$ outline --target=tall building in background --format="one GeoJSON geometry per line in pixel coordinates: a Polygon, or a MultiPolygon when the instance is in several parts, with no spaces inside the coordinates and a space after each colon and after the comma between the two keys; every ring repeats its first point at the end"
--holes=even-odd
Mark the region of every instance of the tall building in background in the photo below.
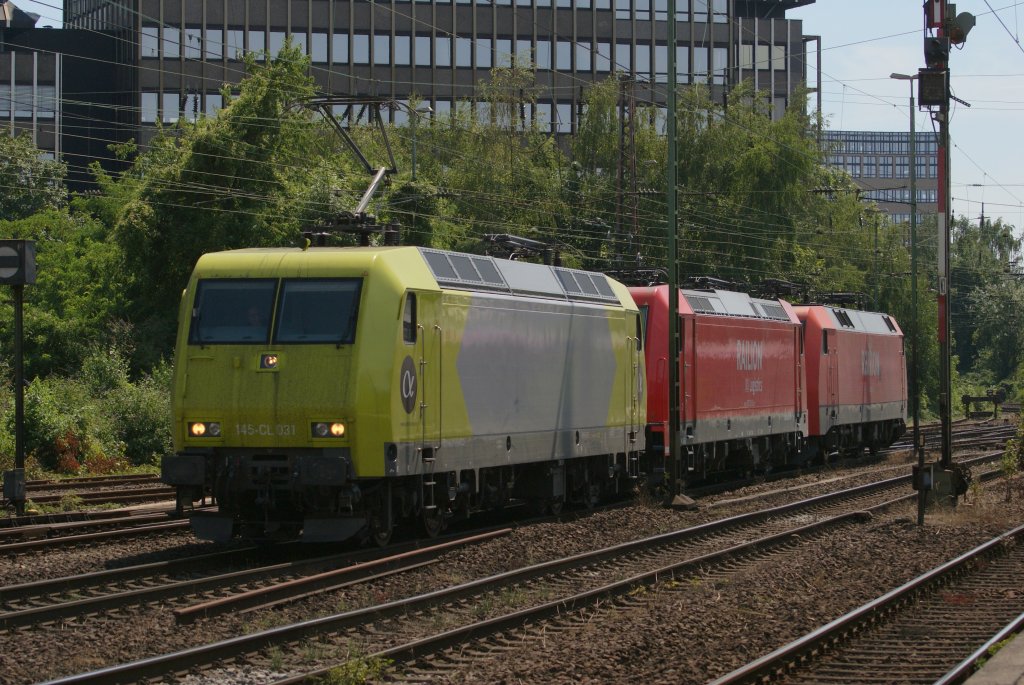
{"type": "MultiPolygon", "coordinates": [[[[121,56],[132,67],[130,82],[119,85],[132,90],[143,143],[155,123],[214,114],[222,105],[221,86],[237,84],[243,75],[242,56],[247,52],[278,51],[288,35],[312,58],[312,74],[323,93],[338,95],[372,95],[407,101],[415,96],[431,107],[434,116],[444,115],[458,102],[473,101],[492,68],[516,62],[534,66],[540,93],[536,111],[526,112],[562,134],[575,131],[584,86],[618,72],[633,79],[636,102],[664,105],[668,57],[666,0],[450,0],[369,2],[365,0],[65,0],[65,17],[68,28],[115,33],[132,54],[121,56]]],[[[797,86],[805,81],[804,38],[801,21],[785,19],[785,12],[814,0],[677,0],[677,68],[680,83],[708,83],[715,98],[722,98],[729,86],[749,78],[769,93],[779,112],[786,107],[797,86]]],[[[393,111],[394,123],[403,123],[405,112],[393,111]]]]}
{"type": "Polygon", "coordinates": [[[129,61],[131,51],[124,51],[124,39],[115,32],[79,29],[58,29],[37,26],[39,16],[22,11],[10,0],[0,0],[0,120],[12,135],[29,135],[46,156],[62,159],[68,166],[68,185],[75,190],[85,188],[93,177],[88,165],[99,160],[108,170],[121,167],[108,148],[111,143],[123,143],[137,135],[137,118],[134,109],[137,98],[124,84],[130,83],[134,70],[129,61]]]}
{"type": "MultiPolygon", "coordinates": [[[[82,189],[91,177],[87,165],[96,160],[109,169],[120,168],[108,146],[133,139],[145,145],[153,136],[156,124],[215,115],[222,105],[222,86],[234,87],[243,77],[245,52],[276,54],[288,36],[310,56],[316,85],[326,94],[382,96],[406,103],[414,97],[430,107],[432,116],[443,116],[461,102],[477,107],[478,117],[488,114],[475,101],[492,68],[515,63],[528,64],[536,73],[538,103],[527,115],[560,135],[574,132],[582,109],[582,95],[587,85],[619,73],[636,103],[665,107],[667,80],[667,0],[64,0],[65,29],[36,26],[38,17],[18,10],[10,0],[0,0],[0,118],[12,132],[27,131],[44,151],[68,162],[71,188],[82,189]]],[[[788,107],[795,91],[806,79],[806,41],[801,21],[786,19],[786,11],[815,0],[677,0],[677,68],[679,84],[706,83],[719,101],[733,85],[748,79],[768,94],[778,114],[788,107]]],[[[390,112],[393,122],[401,125],[409,114],[399,108],[390,112]]]]}
{"type": "MultiPolygon", "coordinates": [[[[909,222],[911,209],[910,180],[909,132],[833,131],[824,131],[822,140],[825,147],[827,164],[847,171],[861,190],[861,199],[875,201],[881,211],[888,214],[895,223],[909,222]]],[[[925,215],[934,215],[937,210],[938,176],[938,143],[934,132],[920,132],[915,135],[916,181],[918,222],[925,215]]]]}

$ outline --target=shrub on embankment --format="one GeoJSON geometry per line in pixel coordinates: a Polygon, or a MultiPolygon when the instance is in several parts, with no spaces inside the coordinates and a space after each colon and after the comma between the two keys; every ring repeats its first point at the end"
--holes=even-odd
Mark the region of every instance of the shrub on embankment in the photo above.
{"type": "MultiPolygon", "coordinates": [[[[160,457],[171,451],[170,416],[170,365],[159,363],[151,372],[134,379],[130,378],[127,357],[118,350],[96,347],[86,356],[80,369],[73,375],[53,375],[32,380],[25,388],[25,440],[26,466],[31,474],[46,471],[68,474],[87,473],[105,473],[159,464],[160,457]]],[[[0,390],[0,468],[11,468],[14,462],[15,444],[15,405],[13,388],[6,383],[0,390]]]]}

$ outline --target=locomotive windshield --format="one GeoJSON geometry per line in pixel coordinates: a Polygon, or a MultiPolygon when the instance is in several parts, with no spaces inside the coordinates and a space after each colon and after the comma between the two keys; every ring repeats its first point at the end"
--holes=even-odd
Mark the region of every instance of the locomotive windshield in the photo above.
{"type": "Polygon", "coordinates": [[[280,300],[278,308],[278,321],[274,336],[274,343],[323,343],[350,344],[354,341],[356,320],[362,281],[357,278],[344,279],[286,279],[282,281],[280,300]]]}
{"type": "Polygon", "coordinates": [[[189,344],[237,344],[265,342],[269,339],[270,324],[276,284],[276,279],[206,279],[199,282],[191,318],[189,344]]]}

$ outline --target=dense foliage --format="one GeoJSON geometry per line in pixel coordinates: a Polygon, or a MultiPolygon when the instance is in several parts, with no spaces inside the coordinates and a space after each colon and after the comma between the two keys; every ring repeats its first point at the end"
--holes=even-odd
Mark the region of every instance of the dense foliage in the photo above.
{"type": "MultiPolygon", "coordinates": [[[[169,449],[169,360],[180,295],[194,262],[203,252],[241,247],[300,244],[303,233],[327,228],[353,208],[371,179],[329,123],[304,104],[315,94],[307,58],[288,44],[274,60],[247,60],[248,77],[218,115],[161,129],[145,150],[122,147],[114,152],[133,159],[130,169],[115,177],[96,169],[98,191],[66,200],[62,165],[42,160],[26,138],[1,138],[0,233],[37,241],[38,282],[27,289],[26,324],[28,445],[36,464],[66,470],[152,463],[169,449]]],[[[600,270],[665,266],[666,213],[664,120],[656,109],[628,103],[629,82],[615,78],[590,86],[577,132],[561,143],[530,114],[539,110],[533,71],[519,65],[496,72],[477,103],[461,103],[452,113],[430,113],[416,101],[401,106],[408,123],[388,129],[389,142],[374,128],[354,121],[348,130],[373,168],[388,165],[389,145],[399,168],[370,207],[380,223],[401,223],[404,243],[502,254],[488,234],[514,234],[556,245],[567,263],[600,270]]],[[[917,307],[910,297],[910,238],[906,226],[895,225],[860,199],[849,176],[825,166],[814,122],[796,106],[780,114],[746,83],[717,103],[700,86],[684,89],[677,105],[680,272],[684,278],[716,277],[749,289],[763,287],[768,278],[792,283],[791,299],[819,299],[833,292],[859,293],[861,306],[892,312],[909,335],[917,321],[921,377],[926,406],[934,410],[937,385],[934,222],[919,229],[917,307]]],[[[1017,388],[1022,375],[1021,329],[1024,295],[1016,260],[1022,247],[1011,226],[996,222],[977,226],[960,217],[953,230],[953,325],[959,369],[972,388],[1006,382],[1017,388]]],[[[9,360],[12,336],[11,307],[0,308],[0,352],[9,360]]],[[[13,424],[10,385],[0,391],[0,421],[13,424]]],[[[9,430],[0,440],[0,465],[7,465],[13,448],[9,430]]]]}

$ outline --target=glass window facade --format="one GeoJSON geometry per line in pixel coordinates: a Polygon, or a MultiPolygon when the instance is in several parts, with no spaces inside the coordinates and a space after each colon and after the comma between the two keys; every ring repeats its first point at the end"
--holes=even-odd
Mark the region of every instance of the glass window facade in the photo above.
{"type": "Polygon", "coordinates": [[[162,30],[162,41],[163,55],[165,59],[177,59],[180,57],[181,35],[181,31],[177,28],[166,26],[162,30]]]}
{"type": "MultiPolygon", "coordinates": [[[[431,103],[474,97],[473,89],[496,66],[509,66],[513,60],[541,71],[558,70],[560,76],[538,76],[538,106],[530,109],[530,118],[563,133],[575,126],[586,84],[618,71],[635,75],[638,100],[663,105],[664,89],[653,85],[667,83],[668,47],[664,42],[664,23],[668,17],[668,0],[391,0],[406,7],[396,15],[384,14],[364,0],[346,3],[317,0],[293,4],[288,12],[271,2],[269,15],[250,3],[237,0],[202,4],[208,15],[204,20],[190,9],[190,24],[175,26],[173,19],[181,10],[174,0],[147,0],[159,8],[160,28],[154,20],[142,27],[139,38],[140,54],[149,58],[219,61],[240,59],[246,50],[278,53],[287,35],[310,57],[321,86],[348,91],[361,81],[379,84],[375,91],[401,101],[415,94],[431,103]],[[430,70],[410,78],[389,70],[412,65],[430,70]],[[563,75],[579,81],[576,85],[556,84],[563,75]]],[[[730,69],[784,70],[789,45],[802,46],[800,31],[790,31],[788,19],[768,18],[752,3],[731,3],[726,0],[677,0],[677,19],[685,22],[676,56],[679,83],[698,81],[716,87],[713,96],[745,74],[730,69]],[[731,11],[738,13],[736,31],[715,26],[732,21],[731,11]],[[759,23],[754,32],[749,22],[756,18],[759,23]]],[[[161,119],[164,115],[163,81],[144,79],[145,90],[159,93],[161,119]]],[[[772,77],[775,91],[796,86],[803,74],[794,74],[795,79],[772,77]]],[[[772,92],[771,97],[785,103],[788,93],[772,92]]],[[[179,98],[179,110],[188,116],[188,104],[179,98]]]]}
{"type": "Polygon", "coordinates": [[[349,37],[347,33],[336,33],[332,35],[332,48],[331,61],[335,64],[349,64],[349,37]]]}
{"type": "Polygon", "coordinates": [[[328,37],[326,33],[318,32],[314,32],[311,37],[310,52],[310,56],[313,63],[318,64],[324,64],[328,63],[328,37]]]}
{"type": "Polygon", "coordinates": [[[224,32],[220,29],[213,29],[207,28],[204,45],[205,49],[205,58],[208,60],[219,60],[223,59],[224,47],[224,32]]]}
{"type": "Polygon", "coordinates": [[[142,26],[140,33],[140,41],[141,57],[146,58],[155,58],[159,57],[159,42],[159,27],[155,26],[142,26]]]}

